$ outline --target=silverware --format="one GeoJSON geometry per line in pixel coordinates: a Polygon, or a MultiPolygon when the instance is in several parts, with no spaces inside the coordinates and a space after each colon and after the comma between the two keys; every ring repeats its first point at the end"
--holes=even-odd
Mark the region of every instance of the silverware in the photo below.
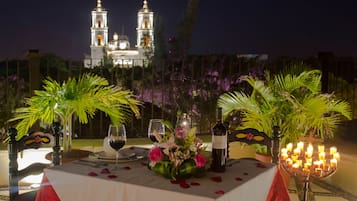
{"type": "Polygon", "coordinates": [[[143,158],[144,158],[144,156],[135,154],[126,158],[129,160],[139,160],[143,158]]]}

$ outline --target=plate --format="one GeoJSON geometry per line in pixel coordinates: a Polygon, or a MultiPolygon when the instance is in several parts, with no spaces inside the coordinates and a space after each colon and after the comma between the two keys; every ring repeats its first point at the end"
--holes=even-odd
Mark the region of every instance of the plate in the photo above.
{"type": "MultiPolygon", "coordinates": [[[[122,162],[126,161],[130,161],[137,160],[144,158],[145,154],[144,156],[143,153],[140,152],[136,153],[137,149],[133,148],[126,148],[119,151],[119,156],[118,160],[122,162]]],[[[107,153],[103,151],[99,152],[91,153],[89,156],[89,158],[95,159],[108,162],[115,162],[116,160],[116,156],[111,153],[107,153]]]]}
{"type": "MultiPolygon", "coordinates": [[[[99,159],[110,160],[116,160],[116,156],[114,154],[114,156],[110,154],[111,155],[109,155],[103,151],[101,152],[97,152],[92,154],[95,158],[99,159]]],[[[134,153],[126,153],[122,154],[124,153],[119,153],[118,161],[119,160],[125,160],[135,157],[136,154],[134,153]]]]}

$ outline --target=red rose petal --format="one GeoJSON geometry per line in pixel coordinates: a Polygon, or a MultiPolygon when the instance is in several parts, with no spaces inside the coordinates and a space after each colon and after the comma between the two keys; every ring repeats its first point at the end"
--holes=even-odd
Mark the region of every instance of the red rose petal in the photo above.
{"type": "Polygon", "coordinates": [[[191,182],[190,184],[193,186],[199,186],[201,184],[197,182],[191,182]]]}
{"type": "Polygon", "coordinates": [[[239,177],[236,177],[235,180],[240,181],[244,180],[243,179],[239,177]]]}
{"type": "Polygon", "coordinates": [[[185,188],[185,189],[190,187],[190,185],[185,182],[181,183],[180,182],[180,187],[185,188]]]}
{"type": "Polygon", "coordinates": [[[215,194],[222,195],[225,193],[223,190],[219,190],[215,192],[215,194]]]}
{"type": "Polygon", "coordinates": [[[105,174],[110,174],[110,172],[108,168],[103,168],[100,173],[105,174]]]}
{"type": "Polygon", "coordinates": [[[143,166],[147,166],[149,164],[142,162],[141,165],[143,166]]]}
{"type": "Polygon", "coordinates": [[[245,172],[244,175],[248,175],[249,174],[245,172]]]}
{"type": "Polygon", "coordinates": [[[94,172],[90,172],[89,171],[88,176],[98,176],[98,174],[94,172]]]}
{"type": "Polygon", "coordinates": [[[217,176],[215,177],[211,177],[211,180],[218,183],[221,182],[222,182],[222,180],[221,176],[217,176]]]}
{"type": "Polygon", "coordinates": [[[261,168],[266,168],[266,166],[264,164],[258,163],[257,162],[256,167],[261,168]]]}
{"type": "Polygon", "coordinates": [[[108,175],[108,178],[113,179],[118,177],[115,175],[108,175]]]}
{"type": "Polygon", "coordinates": [[[173,184],[178,184],[185,183],[187,182],[183,179],[178,179],[174,180],[170,180],[170,182],[173,184]]]}

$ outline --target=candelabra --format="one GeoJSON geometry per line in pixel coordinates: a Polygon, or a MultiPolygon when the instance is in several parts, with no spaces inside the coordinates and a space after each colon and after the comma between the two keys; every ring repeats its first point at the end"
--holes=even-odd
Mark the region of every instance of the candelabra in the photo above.
{"type": "Polygon", "coordinates": [[[306,144],[303,142],[298,142],[294,148],[293,142],[288,144],[287,143],[286,147],[281,149],[280,158],[280,162],[284,169],[291,175],[298,177],[302,179],[304,183],[303,200],[308,201],[309,199],[309,186],[311,178],[322,179],[332,175],[336,172],[337,168],[337,164],[340,159],[340,155],[337,151],[337,148],[333,146],[328,149],[323,144],[315,145],[310,143],[306,144]]]}

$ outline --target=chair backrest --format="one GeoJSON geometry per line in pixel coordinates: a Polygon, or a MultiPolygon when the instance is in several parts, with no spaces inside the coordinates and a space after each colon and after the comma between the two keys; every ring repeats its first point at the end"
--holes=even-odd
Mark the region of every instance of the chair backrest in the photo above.
{"type": "Polygon", "coordinates": [[[228,142],[243,142],[250,145],[253,144],[265,145],[267,148],[268,154],[272,156],[272,162],[278,164],[279,160],[280,140],[280,130],[278,126],[274,126],[273,128],[273,132],[272,137],[270,137],[263,132],[261,132],[253,128],[248,128],[240,130],[235,130],[228,135],[228,142]]]}
{"type": "Polygon", "coordinates": [[[15,199],[19,194],[19,181],[25,177],[30,175],[42,173],[44,168],[49,167],[49,164],[39,163],[34,163],[21,170],[18,169],[18,164],[17,160],[18,156],[18,152],[28,149],[37,149],[41,147],[53,147],[52,165],[60,165],[60,157],[59,150],[60,152],[59,137],[59,127],[57,123],[52,126],[53,134],[40,132],[35,132],[23,137],[20,140],[16,141],[17,131],[15,128],[11,128],[8,130],[9,140],[8,148],[9,156],[9,190],[10,200],[15,199]]]}

